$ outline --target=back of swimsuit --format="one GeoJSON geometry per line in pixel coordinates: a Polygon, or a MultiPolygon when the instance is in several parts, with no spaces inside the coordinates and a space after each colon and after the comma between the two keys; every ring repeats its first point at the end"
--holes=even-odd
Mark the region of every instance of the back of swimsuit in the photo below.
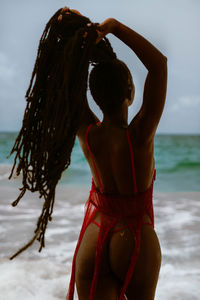
{"type": "MultiPolygon", "coordinates": [[[[124,282],[119,295],[119,300],[125,299],[125,293],[132,276],[137,259],[138,259],[140,247],[140,238],[141,228],[144,223],[154,227],[154,216],[152,200],[153,188],[153,181],[150,187],[145,192],[139,193],[137,188],[134,164],[133,150],[132,147],[128,129],[127,128],[126,132],[130,153],[132,170],[134,194],[130,196],[126,196],[106,194],[104,191],[103,186],[98,173],[88,141],[88,134],[92,124],[90,124],[86,132],[86,141],[100,189],[100,192],[96,187],[92,179],[92,186],[88,200],[86,203],[86,209],[83,223],[74,255],[72,265],[72,271],[68,294],[69,300],[73,299],[75,280],[75,266],[76,256],[85,231],[88,225],[92,222],[96,224],[100,228],[98,238],[96,253],[94,273],[90,291],[90,300],[94,299],[98,277],[102,254],[102,250],[110,232],[117,231],[114,228],[116,224],[122,220],[124,220],[132,234],[135,240],[135,247],[132,254],[131,262],[126,274],[124,282]],[[101,224],[99,224],[93,220],[97,212],[101,212],[101,224]],[[143,220],[146,213],[151,218],[151,222],[144,222],[143,220]]],[[[156,173],[154,169],[154,175],[153,179],[154,181],[156,173]]],[[[117,230],[122,230],[122,228],[118,228],[117,230]]]]}

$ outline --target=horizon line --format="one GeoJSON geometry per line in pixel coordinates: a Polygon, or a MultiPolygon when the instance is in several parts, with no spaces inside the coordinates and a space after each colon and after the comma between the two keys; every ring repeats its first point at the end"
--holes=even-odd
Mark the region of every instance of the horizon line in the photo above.
{"type": "MultiPolygon", "coordinates": [[[[193,132],[188,133],[182,132],[159,132],[154,135],[193,135],[200,136],[200,133],[193,133],[195,132],[191,133],[193,132]]],[[[19,133],[20,130],[0,130],[0,133],[19,133]]]]}

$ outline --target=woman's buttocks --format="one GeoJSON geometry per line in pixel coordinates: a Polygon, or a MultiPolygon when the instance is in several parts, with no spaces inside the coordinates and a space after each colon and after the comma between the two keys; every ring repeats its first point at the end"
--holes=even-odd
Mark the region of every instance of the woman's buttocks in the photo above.
{"type": "MultiPolygon", "coordinates": [[[[133,275],[134,279],[140,284],[144,284],[145,281],[154,280],[154,275],[156,279],[156,277],[159,272],[161,263],[161,250],[159,241],[156,233],[153,227],[147,224],[143,224],[141,229],[141,233],[140,248],[138,259],[136,263],[133,275]]],[[[130,265],[131,257],[136,245],[135,238],[127,226],[121,230],[113,232],[110,238],[109,245],[109,255],[110,265],[112,270],[115,274],[120,280],[124,280],[127,270],[130,265]]],[[[122,221],[121,223],[118,223],[115,229],[119,228],[126,223],[122,221]]]]}

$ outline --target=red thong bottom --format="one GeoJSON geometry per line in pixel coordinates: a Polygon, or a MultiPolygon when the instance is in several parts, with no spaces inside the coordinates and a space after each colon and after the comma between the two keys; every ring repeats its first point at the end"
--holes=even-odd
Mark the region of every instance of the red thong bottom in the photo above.
{"type": "Polygon", "coordinates": [[[98,280],[99,269],[101,264],[102,252],[104,245],[110,233],[117,232],[128,228],[131,232],[136,243],[135,247],[131,256],[131,261],[122,286],[118,300],[125,300],[125,294],[133,273],[135,265],[139,256],[140,248],[140,236],[142,225],[145,224],[150,225],[154,228],[154,217],[152,201],[153,181],[151,187],[143,193],[137,194],[124,199],[124,197],[111,196],[101,193],[96,189],[93,183],[89,198],[86,204],[85,216],[74,255],[72,266],[71,278],[69,288],[69,300],[73,300],[75,284],[75,266],[76,256],[84,234],[89,224],[93,223],[98,226],[99,230],[96,252],[95,265],[93,277],[90,290],[90,300],[94,300],[95,296],[95,292],[98,280]],[[101,213],[101,219],[100,224],[94,220],[97,211],[101,213]],[[115,227],[120,220],[124,220],[126,226],[115,227]],[[144,222],[144,217],[146,213],[150,218],[151,222],[144,222]]]}
{"type": "Polygon", "coordinates": [[[131,256],[131,261],[123,282],[118,300],[126,300],[125,296],[126,290],[132,277],[135,265],[139,256],[140,248],[141,229],[143,224],[154,226],[154,217],[152,201],[153,181],[150,188],[144,192],[139,194],[133,195],[124,199],[124,197],[111,196],[98,192],[93,183],[89,198],[86,204],[85,216],[74,255],[72,266],[71,278],[69,288],[69,300],[73,300],[75,281],[75,266],[76,256],[87,226],[92,223],[98,226],[99,230],[96,251],[95,264],[93,277],[90,290],[90,300],[95,300],[95,292],[98,280],[99,270],[102,260],[102,251],[109,234],[123,230],[127,228],[131,231],[132,235],[135,240],[136,244],[131,256]],[[101,213],[101,219],[100,224],[94,220],[97,211],[101,213]],[[115,227],[120,220],[124,220],[126,226],[115,227]],[[152,222],[144,222],[144,217],[147,214],[152,222]]]}

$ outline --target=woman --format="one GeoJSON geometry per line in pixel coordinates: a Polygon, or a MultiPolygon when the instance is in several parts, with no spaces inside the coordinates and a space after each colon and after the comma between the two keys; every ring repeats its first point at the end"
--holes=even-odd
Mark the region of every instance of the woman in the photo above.
{"type": "Polygon", "coordinates": [[[154,299],[161,261],[161,252],[159,242],[154,227],[152,196],[155,173],[153,152],[154,148],[154,137],[163,109],[166,95],[167,75],[166,57],[144,38],[131,29],[111,17],[99,25],[93,23],[76,11],[65,8],[56,13],[48,23],[40,41],[37,58],[30,85],[26,95],[28,101],[21,130],[11,153],[17,151],[15,161],[19,159],[17,174],[23,171],[23,185],[21,194],[12,205],[16,205],[27,189],[40,192],[40,196],[46,198],[42,213],[39,218],[33,239],[15,254],[13,258],[27,248],[37,239],[41,242],[40,251],[44,245],[44,236],[47,224],[52,215],[55,192],[55,188],[63,170],[67,168],[70,162],[70,156],[76,134],[77,135],[84,154],[90,166],[93,179],[92,188],[86,206],[85,216],[73,261],[71,279],[67,299],[73,299],[74,286],[76,282],[79,300],[94,299],[137,299],[150,300],[154,299]],[[113,34],[131,48],[148,70],[141,109],[128,126],[128,107],[132,104],[134,97],[134,85],[130,71],[124,63],[118,60],[105,36],[109,33],[113,34]],[[101,123],[88,106],[86,98],[88,68],[90,61],[94,67],[91,71],[89,81],[91,94],[103,113],[103,119],[101,123]]]}

